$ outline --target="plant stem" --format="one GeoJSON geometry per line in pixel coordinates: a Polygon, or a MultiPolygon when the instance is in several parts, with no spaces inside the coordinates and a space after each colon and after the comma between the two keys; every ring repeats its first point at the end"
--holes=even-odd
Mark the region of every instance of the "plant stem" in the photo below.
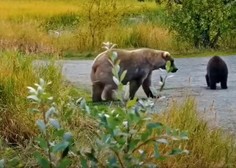
{"type": "Polygon", "coordinates": [[[140,144],[134,149],[133,149],[132,153],[133,153],[141,147],[145,145],[149,142],[152,141],[154,141],[158,138],[156,137],[152,137],[148,139],[147,140],[140,144]]]}
{"type": "Polygon", "coordinates": [[[119,162],[122,168],[126,168],[125,167],[118,153],[114,150],[113,151],[118,159],[119,162]]]}
{"type": "MultiPolygon", "coordinates": [[[[47,144],[48,152],[48,156],[50,164],[50,168],[54,167],[53,166],[52,163],[51,152],[49,140],[49,137],[47,129],[46,129],[45,133],[45,137],[47,144]]],[[[44,107],[43,110],[43,118],[45,125],[47,123],[46,116],[46,112],[44,107]]]]}

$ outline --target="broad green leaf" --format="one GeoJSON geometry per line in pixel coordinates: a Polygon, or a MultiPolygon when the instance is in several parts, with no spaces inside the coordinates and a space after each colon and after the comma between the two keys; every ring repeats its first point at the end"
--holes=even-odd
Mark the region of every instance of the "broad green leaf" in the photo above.
{"type": "Polygon", "coordinates": [[[181,139],[184,140],[189,140],[188,135],[188,133],[186,132],[181,132],[180,135],[181,139]]]}
{"type": "Polygon", "coordinates": [[[51,96],[47,98],[47,99],[52,101],[53,99],[53,97],[51,96]]]}
{"type": "Polygon", "coordinates": [[[39,111],[41,110],[34,108],[30,109],[30,112],[35,113],[41,112],[39,111]]]}
{"type": "Polygon", "coordinates": [[[49,118],[49,121],[52,126],[57,129],[60,129],[60,125],[58,120],[57,119],[49,118]]]}
{"type": "Polygon", "coordinates": [[[113,80],[116,85],[118,86],[120,83],[118,79],[114,76],[113,75],[113,80]]]}
{"type": "Polygon", "coordinates": [[[169,72],[169,71],[171,67],[171,62],[169,61],[167,61],[165,67],[167,72],[169,72]]]}
{"type": "Polygon", "coordinates": [[[66,141],[71,141],[73,137],[71,132],[67,132],[63,135],[63,139],[66,141]]]}
{"type": "Polygon", "coordinates": [[[168,143],[167,139],[161,138],[162,139],[157,139],[156,142],[163,144],[168,144],[168,143]]]}
{"type": "Polygon", "coordinates": [[[80,102],[85,98],[81,97],[80,98],[76,100],[76,104],[82,103],[80,102]]]}
{"type": "Polygon", "coordinates": [[[44,93],[44,88],[43,87],[39,85],[37,88],[37,92],[40,93],[44,93]]]}
{"type": "Polygon", "coordinates": [[[39,102],[41,100],[35,95],[31,95],[27,96],[27,99],[30,99],[36,102],[39,102]]]}
{"type": "Polygon", "coordinates": [[[4,168],[5,163],[4,159],[1,159],[0,162],[0,168],[4,168]]]}
{"type": "Polygon", "coordinates": [[[134,139],[130,142],[129,147],[130,152],[131,151],[135,149],[138,145],[140,141],[140,139],[134,139]]]}
{"type": "Polygon", "coordinates": [[[154,153],[155,159],[158,159],[160,156],[158,144],[155,143],[154,146],[154,153]]]}
{"type": "Polygon", "coordinates": [[[45,84],[45,83],[44,79],[40,78],[39,80],[39,84],[40,86],[44,86],[45,84]]]}
{"type": "Polygon", "coordinates": [[[34,155],[38,162],[40,167],[45,168],[50,168],[50,162],[38,152],[35,152],[34,155]]]}
{"type": "Polygon", "coordinates": [[[44,149],[48,148],[47,143],[47,141],[43,138],[40,137],[36,138],[37,143],[39,144],[40,148],[44,149]]]}
{"type": "Polygon", "coordinates": [[[65,168],[70,167],[70,166],[72,162],[73,161],[68,160],[70,159],[65,158],[61,160],[60,159],[59,165],[58,163],[57,168],[65,168]]]}
{"type": "Polygon", "coordinates": [[[182,149],[182,154],[189,154],[190,153],[189,150],[185,150],[187,149],[183,150],[182,149]]]}
{"type": "Polygon", "coordinates": [[[147,126],[148,129],[162,129],[163,128],[163,124],[161,123],[157,123],[159,122],[155,123],[148,123],[147,126]]]}
{"type": "Polygon", "coordinates": [[[86,100],[83,98],[81,98],[80,101],[80,107],[83,109],[85,109],[86,104],[86,100]]]}
{"type": "Polygon", "coordinates": [[[120,77],[120,81],[123,81],[127,73],[127,70],[126,70],[124,71],[123,71],[120,77]]]}
{"type": "Polygon", "coordinates": [[[88,163],[87,159],[86,159],[82,156],[80,154],[80,159],[82,168],[88,168],[88,164],[87,161],[88,163]]]}
{"type": "Polygon", "coordinates": [[[86,105],[85,108],[85,110],[89,115],[91,111],[90,110],[89,106],[86,105]]]}
{"type": "Polygon", "coordinates": [[[63,152],[69,145],[69,142],[65,141],[64,141],[60,143],[55,145],[55,147],[54,145],[52,152],[53,150],[53,153],[59,152],[63,152]]]}
{"type": "Polygon", "coordinates": [[[119,165],[116,157],[112,156],[113,157],[110,157],[108,161],[109,163],[109,165],[107,166],[112,167],[119,167],[119,165]]]}
{"type": "Polygon", "coordinates": [[[35,88],[28,86],[30,87],[26,87],[29,89],[29,93],[32,94],[38,95],[37,94],[37,93],[36,89],[33,89],[35,88]]]}
{"type": "Polygon", "coordinates": [[[135,106],[137,101],[137,98],[132,99],[134,100],[129,100],[126,104],[126,108],[131,108],[135,106]]]}
{"type": "Polygon", "coordinates": [[[48,109],[48,112],[47,110],[45,117],[46,115],[46,120],[48,120],[48,118],[52,116],[52,115],[56,113],[56,108],[54,107],[52,107],[48,109]]]}
{"type": "Polygon", "coordinates": [[[168,154],[171,155],[178,155],[183,153],[183,150],[182,150],[178,148],[174,149],[172,149],[172,151],[168,154]]]}
{"type": "Polygon", "coordinates": [[[61,129],[57,130],[55,130],[55,134],[54,135],[58,137],[63,137],[65,133],[65,130],[61,129]]]}
{"type": "Polygon", "coordinates": [[[112,73],[115,77],[116,74],[116,72],[115,68],[112,68],[112,73]]]}
{"type": "Polygon", "coordinates": [[[141,134],[141,139],[142,141],[146,141],[149,137],[150,135],[151,137],[151,131],[147,130],[141,134]]]}
{"type": "Polygon", "coordinates": [[[112,52],[111,59],[113,63],[114,63],[117,58],[118,54],[117,56],[117,52],[112,52]]]}
{"type": "Polygon", "coordinates": [[[43,120],[37,120],[36,123],[42,133],[45,134],[46,132],[46,126],[43,120]]]}

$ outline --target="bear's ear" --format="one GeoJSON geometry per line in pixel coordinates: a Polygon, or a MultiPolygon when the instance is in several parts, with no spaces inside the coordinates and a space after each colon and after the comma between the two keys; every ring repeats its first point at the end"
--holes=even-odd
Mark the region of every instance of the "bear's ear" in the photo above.
{"type": "Polygon", "coordinates": [[[165,51],[166,52],[163,52],[162,56],[163,58],[167,58],[170,57],[170,53],[165,51]]]}

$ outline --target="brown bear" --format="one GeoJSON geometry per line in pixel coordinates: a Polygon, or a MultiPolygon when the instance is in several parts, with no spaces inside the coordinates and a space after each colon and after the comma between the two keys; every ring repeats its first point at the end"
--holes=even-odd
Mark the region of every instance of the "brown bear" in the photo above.
{"type": "Polygon", "coordinates": [[[205,76],[208,88],[209,86],[211,90],[212,89],[216,89],[216,83],[221,83],[221,88],[223,89],[227,89],[227,83],[228,73],[228,69],[226,64],[223,59],[218,56],[213,56],[209,61],[207,65],[207,74],[205,76]]]}
{"type": "Polygon", "coordinates": [[[174,64],[174,60],[169,53],[170,52],[147,48],[143,48],[139,49],[128,50],[122,49],[114,49],[107,51],[100,54],[95,58],[92,67],[91,75],[92,87],[92,100],[95,102],[105,100],[114,100],[113,92],[117,89],[117,85],[114,83],[113,79],[112,68],[112,64],[109,58],[109,52],[117,52],[117,58],[120,62],[120,75],[123,71],[127,70],[126,76],[122,82],[123,84],[127,84],[129,82],[130,86],[129,87],[129,93],[130,99],[134,98],[135,94],[141,85],[142,85],[144,91],[147,97],[154,97],[150,89],[152,71],[161,68],[165,69],[166,62],[169,61],[171,62],[172,72],[176,72],[178,70],[174,64]]]}

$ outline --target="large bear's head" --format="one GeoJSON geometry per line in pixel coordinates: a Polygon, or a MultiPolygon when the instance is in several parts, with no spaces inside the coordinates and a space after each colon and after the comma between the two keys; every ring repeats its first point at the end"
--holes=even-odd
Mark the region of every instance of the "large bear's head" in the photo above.
{"type": "Polygon", "coordinates": [[[179,69],[175,66],[173,57],[171,56],[169,52],[165,51],[154,50],[154,53],[153,51],[150,57],[149,55],[149,60],[150,64],[155,68],[153,69],[160,69],[158,68],[166,69],[166,64],[169,60],[171,64],[170,65],[170,72],[174,73],[175,72],[179,69]]]}
{"type": "MultiPolygon", "coordinates": [[[[174,61],[174,60],[171,56],[169,52],[163,52],[162,54],[162,58],[166,61],[164,62],[170,61],[171,65],[170,66],[171,70],[170,68],[170,72],[174,73],[179,69],[175,66],[174,61]]],[[[166,69],[166,64],[161,68],[166,69]]]]}

